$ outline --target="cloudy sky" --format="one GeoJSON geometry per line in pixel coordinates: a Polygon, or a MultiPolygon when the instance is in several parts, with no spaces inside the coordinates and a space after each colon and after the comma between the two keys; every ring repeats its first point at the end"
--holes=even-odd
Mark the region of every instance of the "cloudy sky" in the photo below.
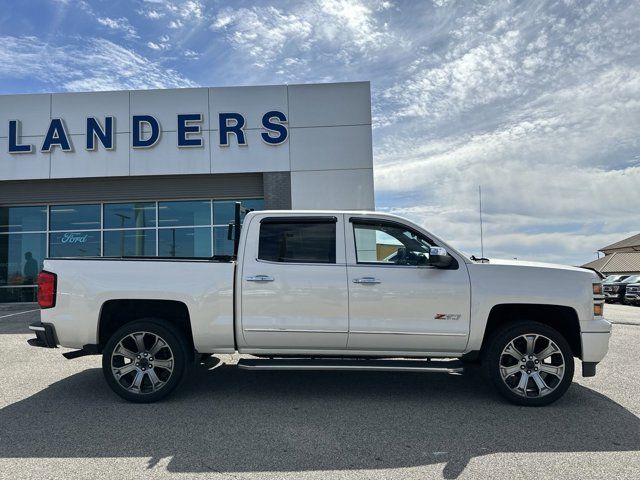
{"type": "Polygon", "coordinates": [[[482,185],[486,256],[553,261],[576,264],[594,259],[596,249],[640,230],[640,1],[485,1],[319,0],[277,1],[72,0],[26,1],[0,0],[0,93],[18,93],[371,80],[372,86],[376,208],[408,216],[468,253],[479,254],[478,185],[482,185]]]}

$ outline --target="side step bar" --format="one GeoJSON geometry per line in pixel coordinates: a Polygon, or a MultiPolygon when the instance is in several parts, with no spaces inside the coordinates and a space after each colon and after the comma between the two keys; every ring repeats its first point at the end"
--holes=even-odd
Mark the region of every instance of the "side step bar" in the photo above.
{"type": "Polygon", "coordinates": [[[454,374],[461,374],[464,369],[462,362],[458,360],[445,360],[441,361],[423,360],[393,360],[331,359],[296,359],[276,358],[274,359],[240,359],[237,364],[238,368],[249,370],[298,370],[317,371],[321,370],[342,371],[391,371],[414,372],[434,372],[454,374]]]}

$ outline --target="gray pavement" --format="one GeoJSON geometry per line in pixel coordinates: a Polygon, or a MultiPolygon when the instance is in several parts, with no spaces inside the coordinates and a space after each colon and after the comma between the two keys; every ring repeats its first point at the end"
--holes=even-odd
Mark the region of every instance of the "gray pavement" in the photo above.
{"type": "Polygon", "coordinates": [[[640,371],[640,307],[606,305],[607,316],[619,324],[614,325],[610,352],[594,378],[577,378],[565,397],[550,407],[528,409],[507,404],[486,385],[475,368],[460,376],[409,373],[247,372],[213,361],[200,367],[183,388],[165,402],[149,405],[130,405],[114,395],[103,382],[99,356],[67,361],[59,354],[63,351],[27,347],[27,324],[38,318],[38,311],[16,315],[17,310],[0,311],[0,479],[29,478],[120,478],[347,479],[409,479],[442,478],[479,479],[637,478],[640,467],[640,383],[636,372],[640,371]]]}
{"type": "Polygon", "coordinates": [[[617,304],[605,304],[604,311],[606,318],[617,324],[627,324],[640,326],[640,306],[633,306],[617,304]]]}

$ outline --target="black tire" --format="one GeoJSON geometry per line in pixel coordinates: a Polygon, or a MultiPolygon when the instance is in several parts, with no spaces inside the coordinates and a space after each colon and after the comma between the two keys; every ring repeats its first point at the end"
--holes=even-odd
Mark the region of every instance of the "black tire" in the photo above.
{"type": "Polygon", "coordinates": [[[564,395],[571,384],[574,373],[574,361],[571,349],[566,340],[558,331],[544,324],[533,321],[522,321],[508,324],[493,333],[483,353],[482,367],[485,374],[501,395],[514,404],[526,406],[542,406],[551,404],[564,395]],[[527,351],[527,339],[533,339],[534,352],[531,356],[524,352],[522,359],[516,360],[514,353],[527,351]],[[546,370],[558,370],[563,368],[561,378],[555,374],[549,374],[546,370]],[[559,350],[555,353],[541,360],[543,354],[556,348],[559,350]],[[508,353],[504,353],[510,343],[514,342],[508,353]],[[543,388],[537,383],[543,379],[543,388]],[[513,369],[517,369],[514,373],[507,375],[513,369]],[[548,346],[552,349],[544,351],[548,346]]]}
{"type": "Polygon", "coordinates": [[[156,319],[142,319],[124,325],[111,336],[103,349],[102,368],[107,383],[116,394],[131,402],[140,403],[149,403],[157,401],[167,396],[180,384],[188,370],[189,362],[193,355],[184,334],[167,322],[156,319]],[[158,337],[165,345],[157,350],[157,359],[150,355],[158,337]],[[145,349],[140,353],[137,339],[141,339],[145,349]],[[134,383],[141,377],[139,388],[134,383]],[[118,354],[126,350],[128,356],[118,354]],[[130,370],[127,374],[122,374],[126,370],[130,370]],[[131,353],[135,356],[129,359],[131,353]],[[117,373],[121,374],[118,380],[117,373]]]}

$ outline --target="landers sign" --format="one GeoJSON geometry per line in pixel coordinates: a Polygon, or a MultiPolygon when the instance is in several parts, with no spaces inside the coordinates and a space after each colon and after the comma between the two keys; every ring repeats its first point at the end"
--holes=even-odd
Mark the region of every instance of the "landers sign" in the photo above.
{"type": "MultiPolygon", "coordinates": [[[[37,146],[21,139],[21,120],[10,120],[8,131],[8,153],[13,154],[31,154],[37,148],[44,153],[52,152],[57,146],[62,152],[74,152],[74,145],[62,118],[53,118],[50,122],[42,144],[37,146]]],[[[107,116],[102,119],[87,117],[86,124],[84,148],[88,151],[95,151],[99,149],[115,150],[115,116],[107,116]]],[[[151,115],[132,115],[131,147],[137,149],[150,149],[161,141],[162,127],[158,119],[151,115]]],[[[203,113],[190,113],[188,114],[178,114],[176,118],[177,148],[192,148],[205,147],[202,132],[203,113]]],[[[246,124],[245,117],[238,112],[218,113],[218,145],[223,148],[230,145],[230,137],[234,137],[238,145],[243,146],[248,145],[244,129],[246,124]]],[[[287,118],[283,111],[271,110],[262,115],[261,124],[263,132],[259,135],[265,144],[275,146],[283,143],[288,139],[287,118]]]]}

